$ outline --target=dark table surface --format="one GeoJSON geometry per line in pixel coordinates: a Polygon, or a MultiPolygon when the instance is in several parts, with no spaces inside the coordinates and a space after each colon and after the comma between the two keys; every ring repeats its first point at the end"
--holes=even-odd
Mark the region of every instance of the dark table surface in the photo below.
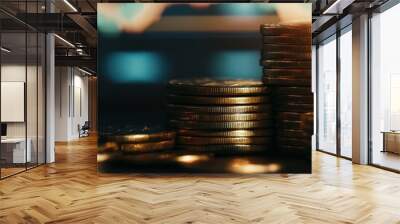
{"type": "Polygon", "coordinates": [[[130,154],[114,153],[110,154],[98,153],[98,171],[106,173],[172,173],[229,173],[246,174],[269,173],[311,173],[311,149],[310,156],[297,156],[257,154],[218,155],[210,153],[172,152],[144,153],[138,154],[130,154]]]}

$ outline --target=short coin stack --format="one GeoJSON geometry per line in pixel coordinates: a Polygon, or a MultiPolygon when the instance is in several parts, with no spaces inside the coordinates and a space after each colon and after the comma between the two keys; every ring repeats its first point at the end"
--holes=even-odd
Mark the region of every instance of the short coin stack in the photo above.
{"type": "Polygon", "coordinates": [[[168,87],[168,106],[169,123],[171,127],[177,131],[176,144],[178,149],[189,151],[221,153],[266,152],[271,149],[272,126],[273,126],[269,94],[270,90],[261,81],[243,80],[221,80],[200,79],[196,80],[170,80],[168,87]]]}
{"type": "Polygon", "coordinates": [[[276,146],[283,154],[298,155],[310,155],[311,145],[312,126],[313,96],[311,92],[311,28],[310,24],[295,24],[289,25],[265,24],[260,27],[263,40],[262,58],[261,63],[263,67],[263,81],[265,85],[272,88],[273,103],[272,103],[275,114],[276,135],[275,138],[276,146]],[[308,120],[311,112],[311,129],[310,126],[310,119],[306,125],[306,120],[303,115],[308,113],[308,120]]]}
{"type": "Polygon", "coordinates": [[[175,131],[165,130],[155,130],[147,128],[142,129],[132,130],[126,133],[117,133],[115,134],[102,136],[99,140],[99,152],[108,153],[118,152],[120,153],[129,154],[151,152],[156,152],[171,149],[175,146],[175,138],[176,134],[175,131]]]}

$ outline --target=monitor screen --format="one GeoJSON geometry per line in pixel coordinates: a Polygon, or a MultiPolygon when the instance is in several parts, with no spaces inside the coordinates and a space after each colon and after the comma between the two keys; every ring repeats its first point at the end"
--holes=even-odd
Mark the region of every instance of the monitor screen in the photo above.
{"type": "Polygon", "coordinates": [[[1,125],[1,136],[7,136],[7,124],[3,123],[1,125]]]}

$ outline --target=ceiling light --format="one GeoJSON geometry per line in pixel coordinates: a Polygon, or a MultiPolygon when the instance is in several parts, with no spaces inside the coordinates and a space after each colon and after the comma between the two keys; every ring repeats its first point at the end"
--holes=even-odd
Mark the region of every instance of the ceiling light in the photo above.
{"type": "Polygon", "coordinates": [[[354,2],[356,0],[337,0],[331,4],[328,8],[324,10],[322,14],[324,15],[335,14],[342,14],[344,9],[346,8],[354,2]]]}
{"type": "Polygon", "coordinates": [[[60,36],[56,34],[53,35],[58,38],[58,39],[62,41],[66,44],[73,48],[75,48],[75,45],[65,39],[60,36]]]}
{"type": "Polygon", "coordinates": [[[3,51],[7,53],[10,53],[12,51],[4,47],[1,47],[1,51],[3,51]]]}
{"type": "Polygon", "coordinates": [[[74,12],[78,12],[78,10],[67,0],[63,0],[65,4],[67,4],[74,12]]]}
{"type": "Polygon", "coordinates": [[[90,76],[94,75],[93,74],[83,69],[78,67],[78,70],[84,73],[85,74],[89,75],[90,76]]]}

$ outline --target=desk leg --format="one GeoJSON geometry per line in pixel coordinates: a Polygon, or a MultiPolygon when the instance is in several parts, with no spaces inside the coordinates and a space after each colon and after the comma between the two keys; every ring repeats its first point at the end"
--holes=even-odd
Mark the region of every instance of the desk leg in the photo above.
{"type": "Polygon", "coordinates": [[[381,152],[386,152],[386,135],[387,134],[383,133],[383,148],[381,152]]]}

